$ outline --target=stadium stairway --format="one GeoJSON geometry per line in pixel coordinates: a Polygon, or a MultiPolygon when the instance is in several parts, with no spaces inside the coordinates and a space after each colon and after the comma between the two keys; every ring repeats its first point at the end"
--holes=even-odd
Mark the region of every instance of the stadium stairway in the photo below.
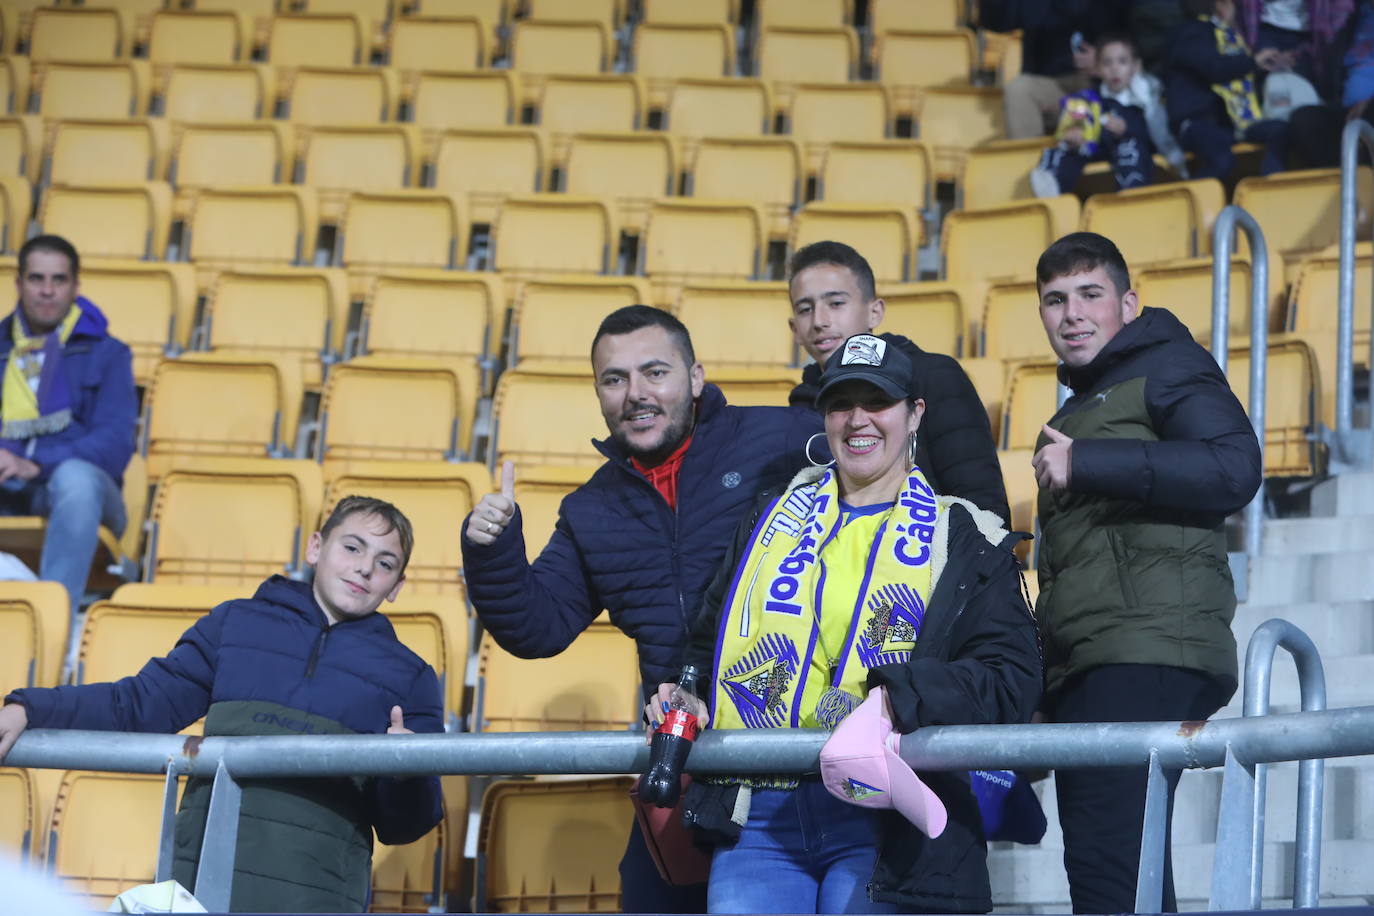
{"type": "MultiPolygon", "coordinates": [[[[1256,627],[1272,617],[1283,617],[1306,631],[1322,654],[1330,708],[1374,704],[1374,574],[1374,474],[1346,474],[1320,483],[1312,492],[1310,516],[1266,520],[1261,556],[1252,563],[1251,600],[1237,609],[1234,625],[1242,666],[1246,643],[1256,627]]],[[[1374,862],[1374,757],[1328,760],[1326,767],[1320,878],[1321,905],[1367,905],[1374,901],[1370,862],[1374,862]]],[[[1037,848],[995,843],[989,861],[997,912],[1069,912],[1070,908],[1051,776],[1036,785],[1049,821],[1049,831],[1037,848]]],[[[1176,800],[1173,845],[1174,874],[1180,911],[1206,910],[1210,891],[1215,833],[1222,777],[1219,769],[1184,772],[1176,800]]],[[[1297,763],[1269,767],[1262,892],[1264,907],[1292,906],[1297,763]]],[[[1285,650],[1277,651],[1271,682],[1271,711],[1292,712],[1300,707],[1296,670],[1285,650]]],[[[1217,718],[1240,716],[1243,703],[1239,689],[1231,703],[1217,714],[1217,718]]]]}

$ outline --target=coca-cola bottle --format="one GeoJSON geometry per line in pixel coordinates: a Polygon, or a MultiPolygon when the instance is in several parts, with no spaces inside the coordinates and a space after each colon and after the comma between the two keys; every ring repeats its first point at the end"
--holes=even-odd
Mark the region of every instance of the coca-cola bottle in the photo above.
{"type": "Polygon", "coordinates": [[[640,780],[639,793],[641,800],[666,809],[676,806],[681,790],[681,775],[691,747],[699,732],[695,687],[700,673],[695,666],[685,665],[668,702],[669,708],[663,721],[652,737],[649,768],[640,780]]]}

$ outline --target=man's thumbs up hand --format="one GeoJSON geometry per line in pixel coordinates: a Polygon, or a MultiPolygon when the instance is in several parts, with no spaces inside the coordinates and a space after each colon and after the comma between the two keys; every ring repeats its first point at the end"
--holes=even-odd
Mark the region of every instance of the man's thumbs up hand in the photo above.
{"type": "Polygon", "coordinates": [[[1045,423],[1042,430],[1050,442],[1035,453],[1032,460],[1038,484],[1042,489],[1063,490],[1069,487],[1071,480],[1073,439],[1045,423]]]}
{"type": "Polygon", "coordinates": [[[515,513],[515,467],[512,461],[503,462],[500,492],[488,494],[481,499],[471,514],[464,535],[475,544],[488,545],[494,543],[509,524],[515,513]]]}
{"type": "Polygon", "coordinates": [[[387,734],[414,734],[412,730],[407,729],[404,725],[403,709],[398,705],[392,707],[390,714],[390,722],[387,730],[387,734]]]}

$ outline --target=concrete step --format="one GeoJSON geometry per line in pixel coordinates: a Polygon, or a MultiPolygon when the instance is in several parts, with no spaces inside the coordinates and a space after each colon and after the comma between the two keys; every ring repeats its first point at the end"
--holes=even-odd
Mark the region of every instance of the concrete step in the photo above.
{"type": "Polygon", "coordinates": [[[1374,514],[1325,517],[1270,519],[1265,522],[1262,543],[1262,556],[1285,556],[1293,554],[1311,554],[1374,551],[1374,514]]]}
{"type": "MultiPolygon", "coordinates": [[[[1374,840],[1374,761],[1369,758],[1331,759],[1326,764],[1322,827],[1323,841],[1354,840],[1374,840]]],[[[1174,838],[1175,844],[1208,843],[1215,839],[1223,772],[1218,769],[1184,772],[1175,799],[1174,838]]],[[[1296,832],[1298,767],[1296,763],[1269,765],[1267,780],[1265,831],[1266,839],[1273,842],[1293,842],[1296,832]]]]}
{"type": "MultiPolygon", "coordinates": [[[[1323,658],[1323,665],[1326,683],[1328,708],[1374,705],[1374,679],[1369,676],[1374,669],[1374,654],[1361,654],[1348,656],[1323,658]]],[[[1296,670],[1290,659],[1276,657],[1270,681],[1270,712],[1294,712],[1300,709],[1300,695],[1296,670]]],[[[1241,715],[1243,690],[1237,690],[1230,703],[1215,715],[1215,719],[1241,715]]],[[[1278,656],[1287,656],[1281,651],[1278,656]]]]}
{"type": "Polygon", "coordinates": [[[1316,555],[1296,554],[1285,556],[1262,556],[1252,563],[1248,604],[1255,606],[1283,606],[1295,604],[1374,600],[1374,575],[1370,574],[1371,558],[1368,553],[1343,552],[1316,555]]]}
{"type": "Polygon", "coordinates": [[[1374,513],[1374,473],[1345,473],[1322,482],[1313,488],[1311,498],[1311,515],[1315,517],[1332,517],[1352,515],[1365,515],[1374,513]]]}
{"type": "Polygon", "coordinates": [[[1237,640],[1240,660],[1243,665],[1246,647],[1252,635],[1260,625],[1273,618],[1283,619],[1299,627],[1311,638],[1324,659],[1352,655],[1374,654],[1374,601],[1354,601],[1352,602],[1291,604],[1286,606],[1246,604],[1238,606],[1232,628],[1237,640]]]}

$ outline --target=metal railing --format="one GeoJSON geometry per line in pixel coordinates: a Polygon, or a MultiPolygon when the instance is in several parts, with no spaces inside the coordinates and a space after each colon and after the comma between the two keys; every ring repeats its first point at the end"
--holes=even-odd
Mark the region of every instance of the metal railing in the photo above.
{"type": "MultiPolygon", "coordinates": [[[[1354,340],[1355,248],[1358,216],[1357,183],[1358,152],[1362,143],[1374,158],[1374,127],[1358,117],[1346,125],[1342,134],[1339,247],[1336,406],[1335,446],[1343,463],[1360,470],[1369,470],[1374,463],[1374,448],[1370,447],[1374,430],[1364,429],[1357,432],[1354,428],[1354,340]]],[[[1374,368],[1374,335],[1371,335],[1371,364],[1374,368]]]]}

